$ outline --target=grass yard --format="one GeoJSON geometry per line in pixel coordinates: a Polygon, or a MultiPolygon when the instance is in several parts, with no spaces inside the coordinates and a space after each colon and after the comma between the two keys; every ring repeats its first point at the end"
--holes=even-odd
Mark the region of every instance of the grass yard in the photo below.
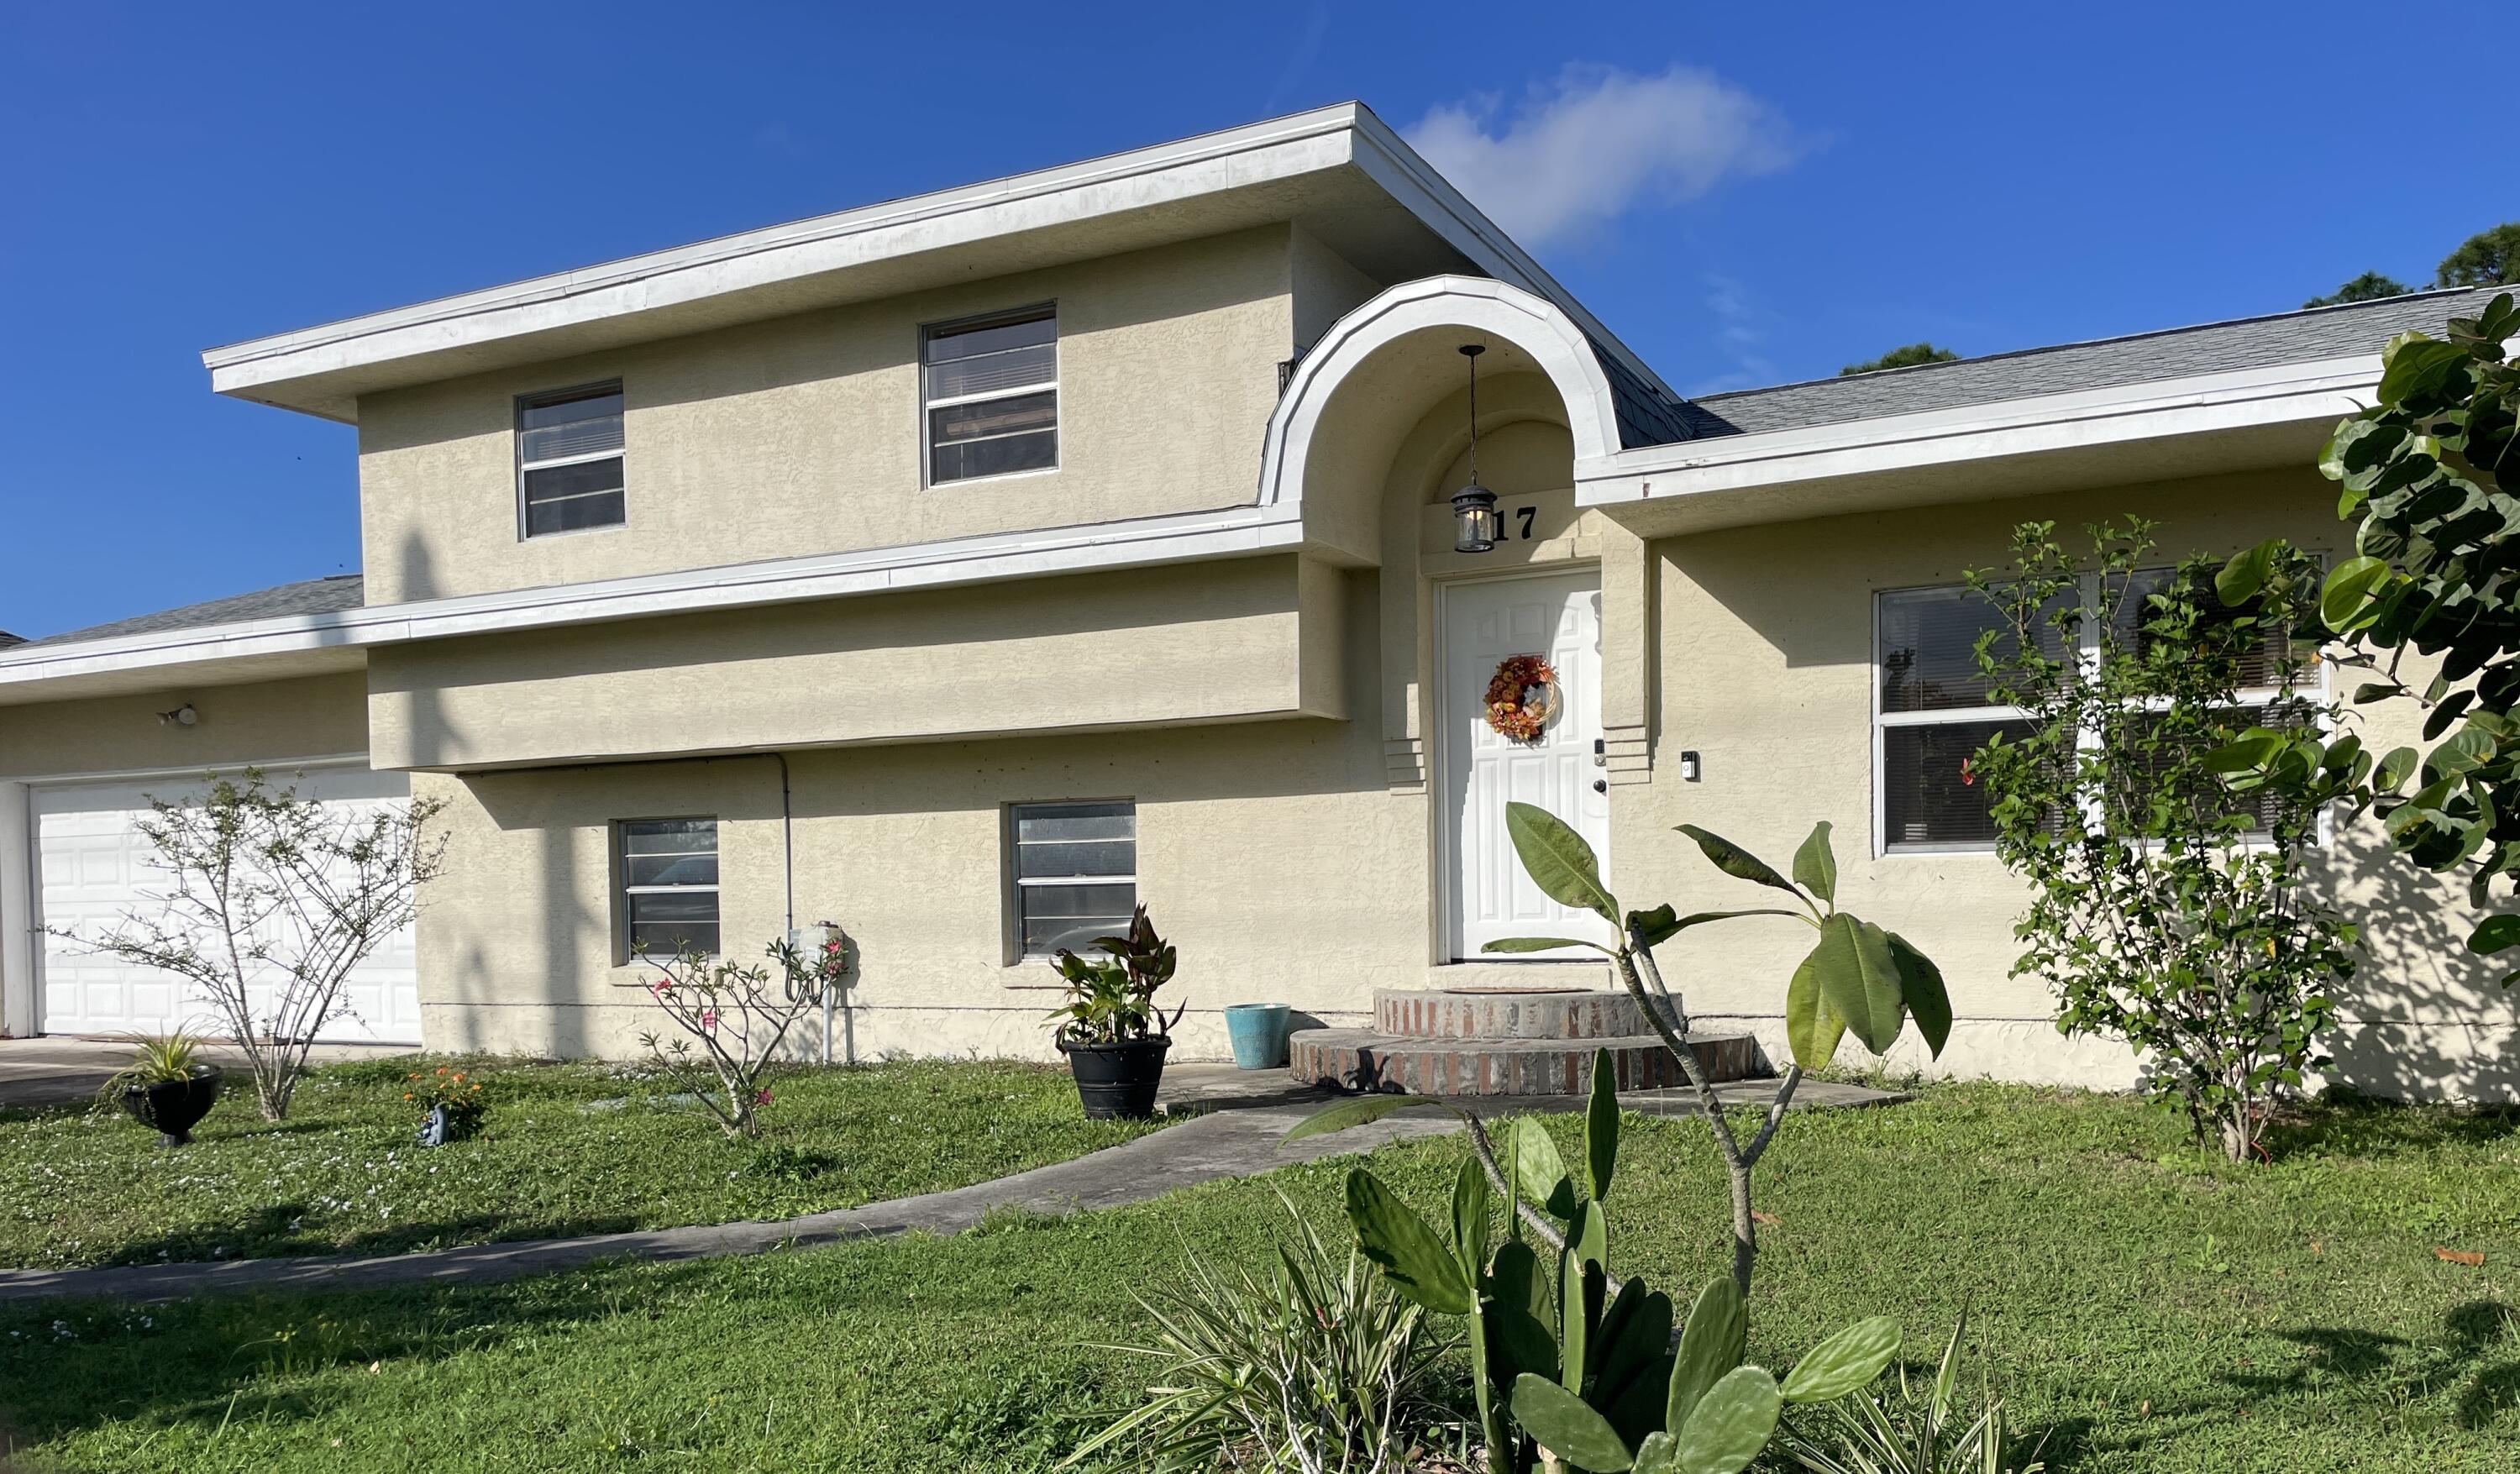
{"type": "Polygon", "coordinates": [[[169,1152],[123,1113],[68,1108],[0,1112],[0,1266],[55,1267],[349,1251],[390,1253],[464,1243],[781,1217],[956,1187],[1117,1144],[1150,1128],[1086,1120],[1065,1071],[1014,1063],[909,1061],[777,1075],[759,1141],[731,1142],[698,1106],[670,1104],[662,1080],[618,1066],[465,1060],[454,1065],[482,1083],[490,1110],[481,1138],[433,1151],[416,1146],[406,1073],[448,1061],[369,1060],[324,1068],[300,1088],[288,1122],[264,1124],[239,1079],[184,1148],[169,1152]]]}
{"type": "MultiPolygon", "coordinates": [[[[2234,1170],[2188,1152],[2171,1121],[2125,1100],[1969,1085],[1936,1088],[1899,1107],[1796,1118],[1764,1167],[1767,1245],[1752,1316],[1753,1357],[1778,1366],[1850,1318],[1885,1311],[1905,1321],[1913,1363],[1929,1359],[1965,1303],[1981,1357],[2025,1426],[2051,1430],[2046,1456],[2054,1471],[2512,1471],[2520,1456],[2520,1117],[2364,1107],[2321,1113],[2278,1136],[2275,1167],[2234,1170]],[[2484,1254],[2481,1268],[2444,1261],[2436,1248],[2484,1254]]],[[[1328,1162],[1066,1222],[1010,1218],[959,1238],[860,1243],[742,1261],[600,1268],[507,1285],[200,1302],[165,1307],[54,1306],[0,1312],[0,1416],[67,1469],[328,1470],[1042,1470],[1135,1391],[1130,1367],[1092,1345],[1140,1332],[1129,1293],[1163,1286],[1186,1248],[1262,1265],[1279,1223],[1278,1185],[1325,1224],[1337,1224],[1342,1164],[1328,1162]]],[[[1613,1266],[1688,1295],[1725,1264],[1722,1178],[1701,1131],[1687,1122],[1643,1122],[1629,1131],[1613,1204],[1613,1266]]],[[[1375,1169],[1431,1214],[1463,1148],[1456,1138],[1385,1148],[1375,1169]]]]}

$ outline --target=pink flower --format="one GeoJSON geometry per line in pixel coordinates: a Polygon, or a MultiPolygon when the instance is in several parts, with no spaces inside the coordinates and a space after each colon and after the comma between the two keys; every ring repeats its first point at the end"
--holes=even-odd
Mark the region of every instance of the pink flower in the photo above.
{"type": "Polygon", "coordinates": [[[652,984],[652,992],[660,996],[669,991],[672,985],[670,980],[660,978],[652,984]]]}
{"type": "Polygon", "coordinates": [[[701,1026],[705,1029],[713,1029],[717,1026],[718,1016],[715,1009],[703,1010],[700,1016],[701,1026]]]}
{"type": "Polygon", "coordinates": [[[754,1099],[755,1105],[766,1105],[772,1102],[773,1096],[772,1091],[766,1087],[757,1091],[754,1099]]]}

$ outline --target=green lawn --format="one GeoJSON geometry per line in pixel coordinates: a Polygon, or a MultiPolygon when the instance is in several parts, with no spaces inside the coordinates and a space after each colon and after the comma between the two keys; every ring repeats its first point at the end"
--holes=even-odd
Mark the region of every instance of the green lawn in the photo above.
{"type": "Polygon", "coordinates": [[[169,1151],[120,1111],[0,1112],[0,1266],[52,1267],[351,1251],[390,1253],[460,1243],[781,1217],[960,1186],[1116,1144],[1149,1127],[1086,1121],[1065,1071],[1012,1063],[906,1062],[778,1074],[760,1141],[729,1142],[705,1111],[666,1100],[671,1087],[633,1068],[466,1060],[454,1065],[482,1083],[490,1110],[481,1138],[435,1151],[416,1146],[406,1073],[445,1062],[405,1058],[329,1066],[302,1085],[288,1122],[264,1124],[239,1080],[185,1148],[169,1151]]]}
{"type": "MultiPolygon", "coordinates": [[[[1973,1085],[1933,1089],[1898,1107],[1795,1118],[1762,1169],[1772,1227],[1754,1303],[1753,1355],[1778,1365],[1852,1318],[1895,1313],[1921,1360],[1967,1303],[1984,1359],[2023,1424],[2052,1430],[2048,1459],[2057,1471],[2509,1471],[2520,1466],[2520,1118],[2367,1107],[2320,1114],[2278,1135],[2276,1166],[2234,1170],[2187,1152],[2171,1122],[2128,1101],[1973,1085]],[[2441,1261],[2436,1247],[2484,1253],[2481,1269],[2441,1261]]],[[[68,1469],[338,1470],[1038,1470],[1132,1391],[1118,1359],[1090,1345],[1138,1333],[1129,1292],[1163,1285],[1186,1246],[1259,1264],[1277,1228],[1276,1185],[1332,1224],[1344,1165],[1330,1162],[1071,1221],[1004,1220],[963,1238],[867,1242],[743,1261],[601,1268],[501,1286],[215,1301],[156,1308],[40,1307],[0,1314],[0,1414],[68,1469]]],[[[1724,1265],[1721,1178],[1699,1128],[1655,1120],[1629,1131],[1613,1206],[1613,1266],[1688,1293],[1724,1265]]],[[[1442,1139],[1384,1149],[1375,1168],[1431,1213],[1463,1147],[1442,1139]]]]}

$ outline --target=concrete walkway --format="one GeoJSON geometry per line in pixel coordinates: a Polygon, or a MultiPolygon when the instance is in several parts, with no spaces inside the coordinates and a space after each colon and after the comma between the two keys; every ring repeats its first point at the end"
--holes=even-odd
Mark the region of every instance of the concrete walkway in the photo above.
{"type": "MultiPolygon", "coordinates": [[[[479,1245],[392,1256],[282,1258],[55,1271],[0,1270],[0,1303],[68,1295],[149,1302],[213,1293],[352,1289],[403,1284],[492,1282],[615,1259],[670,1261],[751,1254],[916,1231],[949,1234],[973,1227],[992,1211],[1023,1211],[1058,1216],[1141,1202],[1199,1183],[1257,1175],[1292,1163],[1368,1150],[1390,1141],[1449,1134],[1462,1128],[1448,1112],[1407,1110],[1367,1126],[1280,1147],[1282,1134],[1334,1096],[1295,1087],[1282,1073],[1237,1074],[1230,1066],[1185,1065],[1166,1073],[1170,1109],[1196,1113],[1181,1123],[1117,1147],[959,1189],[789,1219],[479,1245]]],[[[1795,1109],[1870,1105],[1903,1097],[1858,1087],[1805,1082],[1795,1109]]],[[[1649,1114],[1691,1115],[1694,1104],[1677,1091],[1622,1095],[1623,1106],[1649,1114]]],[[[1482,1116],[1580,1108],[1580,1098],[1481,1100],[1482,1116]]],[[[1746,1104],[1765,1098],[1774,1082],[1748,1081],[1718,1088],[1725,1098],[1746,1104]]]]}
{"type": "MultiPolygon", "coordinates": [[[[0,1040],[0,1108],[77,1104],[92,1099],[105,1081],[130,1061],[133,1050],[128,1042],[47,1035],[35,1039],[0,1040]]],[[[309,1055],[316,1064],[413,1052],[408,1046],[316,1045],[309,1055]]],[[[202,1058],[231,1071],[231,1090],[242,1084],[249,1108],[252,1097],[251,1082],[245,1076],[244,1055],[231,1045],[202,1045],[202,1058]]]]}

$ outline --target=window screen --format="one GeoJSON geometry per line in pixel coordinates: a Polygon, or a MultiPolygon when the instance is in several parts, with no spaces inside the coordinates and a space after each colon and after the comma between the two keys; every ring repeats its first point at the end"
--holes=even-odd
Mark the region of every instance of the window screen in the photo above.
{"type": "Polygon", "coordinates": [[[619,826],[621,901],[626,956],[672,957],[687,945],[713,956],[720,951],[718,836],[716,819],[671,819],[622,822],[619,826]]]}
{"type": "Polygon", "coordinates": [[[1083,950],[1094,938],[1125,933],[1137,903],[1134,803],[1114,802],[1024,804],[1013,806],[1010,814],[1012,888],[1012,925],[1018,954],[1026,958],[1048,957],[1062,949],[1083,950]]]}
{"type": "Polygon", "coordinates": [[[621,386],[617,382],[519,399],[517,429],[522,533],[527,537],[623,524],[626,514],[621,386]]]}
{"type": "Polygon", "coordinates": [[[1046,306],[926,330],[922,346],[922,389],[930,485],[1053,467],[1058,461],[1058,333],[1055,309],[1046,306]]]}

